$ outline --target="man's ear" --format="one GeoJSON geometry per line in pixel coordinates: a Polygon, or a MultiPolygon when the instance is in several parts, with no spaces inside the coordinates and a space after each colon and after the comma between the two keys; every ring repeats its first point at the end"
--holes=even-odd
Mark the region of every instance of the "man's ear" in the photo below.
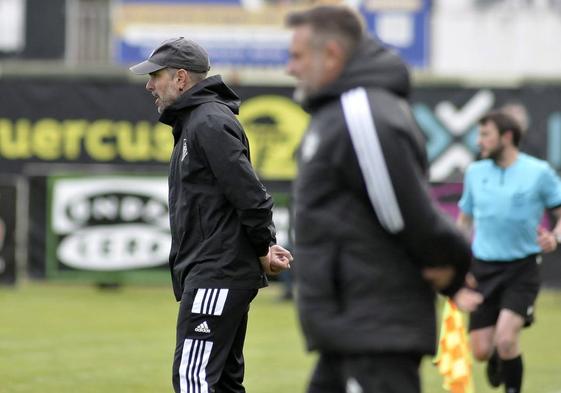
{"type": "Polygon", "coordinates": [[[324,49],[325,53],[325,63],[326,69],[330,73],[338,75],[340,73],[344,66],[346,58],[346,53],[340,43],[334,40],[330,40],[326,42],[324,49]]]}
{"type": "Polygon", "coordinates": [[[180,69],[176,72],[175,77],[177,80],[178,87],[180,91],[184,91],[189,89],[191,86],[191,79],[189,73],[184,69],[180,69]]]}
{"type": "Polygon", "coordinates": [[[509,130],[506,130],[501,136],[501,138],[505,141],[510,143],[508,144],[514,145],[514,140],[513,142],[514,136],[513,131],[509,130]]]}

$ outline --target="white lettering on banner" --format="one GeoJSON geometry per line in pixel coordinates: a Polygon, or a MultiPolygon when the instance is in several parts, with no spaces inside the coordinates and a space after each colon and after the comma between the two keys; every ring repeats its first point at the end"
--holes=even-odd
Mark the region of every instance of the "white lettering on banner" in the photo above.
{"type": "Polygon", "coordinates": [[[165,177],[92,176],[90,177],[53,179],[51,222],[52,230],[60,241],[56,246],[56,256],[61,263],[74,268],[98,271],[109,271],[151,267],[167,263],[171,241],[169,229],[167,198],[167,182],[165,177]]]}
{"type": "Polygon", "coordinates": [[[129,222],[139,220],[147,222],[153,222],[158,220],[164,216],[167,220],[167,208],[165,201],[145,200],[142,196],[128,195],[101,195],[99,196],[87,196],[88,199],[76,200],[73,205],[69,206],[66,213],[69,219],[76,223],[85,223],[93,220],[98,221],[104,220],[129,222]]]}
{"type": "Polygon", "coordinates": [[[162,228],[169,228],[169,222],[167,212],[167,181],[164,176],[160,178],[138,177],[85,177],[81,178],[57,179],[53,188],[52,223],[54,232],[61,234],[69,233],[84,226],[86,222],[93,220],[130,221],[134,215],[139,215],[138,218],[162,228]],[[143,203],[141,208],[138,203],[143,203]]]}
{"type": "Polygon", "coordinates": [[[170,233],[143,225],[114,225],[110,226],[91,227],[82,229],[64,238],[60,244],[57,253],[59,260],[70,267],[97,271],[120,270],[157,266],[166,261],[169,254],[170,242],[170,233]]]}

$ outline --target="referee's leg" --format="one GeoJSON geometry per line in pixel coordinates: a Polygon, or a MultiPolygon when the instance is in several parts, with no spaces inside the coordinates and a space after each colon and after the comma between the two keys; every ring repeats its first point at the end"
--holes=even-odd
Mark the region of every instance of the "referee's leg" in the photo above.
{"type": "Polygon", "coordinates": [[[242,385],[243,377],[243,356],[240,356],[242,350],[246,327],[249,304],[256,294],[256,290],[208,289],[201,288],[186,291],[181,300],[177,324],[176,346],[173,367],[173,385],[176,393],[245,393],[242,385]],[[227,386],[221,386],[221,380],[228,380],[227,386]],[[233,355],[236,361],[232,361],[233,355]]]}

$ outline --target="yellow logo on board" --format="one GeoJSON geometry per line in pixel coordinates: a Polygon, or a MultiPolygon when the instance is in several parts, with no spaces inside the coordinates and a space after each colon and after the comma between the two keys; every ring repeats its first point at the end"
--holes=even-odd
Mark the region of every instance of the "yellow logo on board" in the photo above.
{"type": "Polygon", "coordinates": [[[241,105],[239,118],[249,139],[252,164],[262,179],[287,180],[292,179],[296,173],[296,166],[295,153],[309,120],[309,115],[290,99],[285,97],[272,95],[262,95],[249,99],[241,105]]]}

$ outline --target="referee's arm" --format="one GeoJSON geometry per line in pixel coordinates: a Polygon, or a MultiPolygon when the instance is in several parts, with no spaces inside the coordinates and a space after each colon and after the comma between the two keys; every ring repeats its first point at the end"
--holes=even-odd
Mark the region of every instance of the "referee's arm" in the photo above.
{"type": "MultiPolygon", "coordinates": [[[[473,220],[472,216],[461,211],[460,212],[457,218],[456,223],[458,227],[465,235],[467,239],[471,239],[473,231],[473,220]]],[[[561,223],[560,219],[557,224],[561,223]]],[[[561,210],[559,212],[561,215],[561,210]]],[[[561,226],[560,228],[560,232],[561,230],[561,226]]]]}
{"type": "Polygon", "coordinates": [[[561,207],[556,207],[550,210],[552,214],[556,220],[556,224],[551,232],[544,228],[538,226],[538,235],[537,240],[540,247],[544,253],[547,253],[555,251],[561,242],[561,207]]]}

